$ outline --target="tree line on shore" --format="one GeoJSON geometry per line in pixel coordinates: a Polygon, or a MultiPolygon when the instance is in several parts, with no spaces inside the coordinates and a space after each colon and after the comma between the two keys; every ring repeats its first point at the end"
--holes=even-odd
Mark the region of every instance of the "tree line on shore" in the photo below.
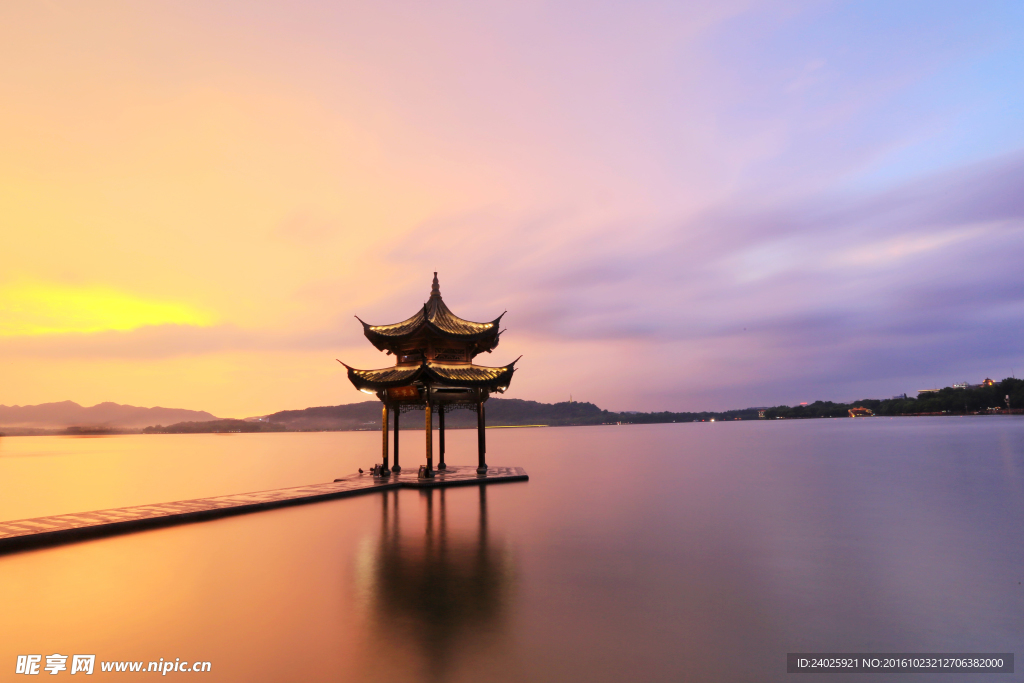
{"type": "MultiPolygon", "coordinates": [[[[488,426],[575,426],[613,424],[650,424],[682,422],[752,420],[761,419],[782,419],[848,417],[850,408],[861,407],[871,409],[875,415],[891,416],[951,413],[959,414],[983,412],[991,408],[1006,408],[1005,396],[1009,395],[1011,407],[1024,408],[1024,380],[1008,378],[989,386],[958,388],[949,387],[914,398],[868,399],[847,403],[816,401],[807,405],[696,412],[615,412],[602,409],[592,403],[571,401],[550,404],[527,400],[495,397],[486,402],[488,426]]],[[[283,411],[266,416],[259,421],[225,420],[180,423],[166,427],[159,426],[146,428],[143,433],[259,432],[376,430],[380,428],[381,406],[380,401],[366,401],[360,403],[283,411]]],[[[456,410],[446,415],[446,428],[476,428],[476,416],[472,411],[456,410]]],[[[402,416],[401,429],[423,430],[423,412],[412,412],[402,416]]],[[[433,425],[439,425],[436,414],[433,425]]]]}
{"type": "MultiPolygon", "coordinates": [[[[602,409],[592,403],[570,401],[550,404],[527,400],[495,397],[486,403],[487,424],[491,426],[573,426],[615,424],[646,424],[705,421],[847,417],[851,408],[869,408],[875,415],[886,416],[935,414],[966,414],[986,412],[994,408],[1006,409],[1006,396],[1010,397],[1010,408],[1024,409],[1024,380],[1008,378],[990,385],[961,388],[949,387],[912,398],[868,399],[847,403],[816,401],[807,405],[696,412],[615,412],[602,409]]],[[[141,430],[105,427],[70,427],[64,430],[21,429],[5,430],[9,434],[61,434],[74,435],[132,433],[161,434],[376,430],[380,428],[381,406],[379,400],[359,403],[282,411],[257,419],[244,420],[226,419],[181,422],[166,426],[156,425],[141,430]]],[[[446,415],[446,428],[476,428],[476,415],[473,411],[457,410],[446,415]]],[[[413,412],[402,416],[401,429],[423,430],[423,412],[413,412]]],[[[436,413],[433,425],[439,425],[436,413]]]]}
{"type": "MultiPolygon", "coordinates": [[[[526,400],[495,397],[486,402],[486,419],[489,426],[576,426],[610,424],[637,424],[687,422],[715,419],[758,419],[758,410],[753,408],[720,412],[636,412],[620,413],[604,410],[591,403],[571,401],[550,404],[526,400]]],[[[187,422],[166,426],[159,425],[143,429],[143,434],[178,433],[324,431],[376,430],[380,428],[381,406],[380,401],[366,401],[360,403],[282,411],[254,420],[219,420],[203,422],[187,422]]],[[[446,429],[476,428],[476,413],[469,410],[455,410],[446,414],[446,429]]],[[[403,430],[423,430],[423,411],[414,411],[401,416],[400,425],[403,430]]],[[[440,422],[435,411],[434,422],[435,429],[440,422]]]]}
{"type": "Polygon", "coordinates": [[[167,426],[159,425],[147,427],[141,431],[145,434],[179,434],[202,433],[245,433],[268,432],[280,432],[289,431],[286,425],[257,422],[235,419],[219,419],[210,421],[196,421],[182,422],[167,426]]]}
{"type": "Polygon", "coordinates": [[[890,416],[933,414],[971,414],[989,411],[993,409],[1024,408],[1024,379],[1008,378],[988,386],[984,385],[964,388],[947,387],[934,392],[923,393],[916,397],[896,397],[888,399],[866,399],[849,403],[836,403],[828,401],[816,401],[807,405],[771,407],[765,410],[765,418],[793,418],[847,417],[851,408],[861,407],[870,409],[875,415],[890,416]],[[1005,401],[1009,395],[1009,407],[1005,401]]]}

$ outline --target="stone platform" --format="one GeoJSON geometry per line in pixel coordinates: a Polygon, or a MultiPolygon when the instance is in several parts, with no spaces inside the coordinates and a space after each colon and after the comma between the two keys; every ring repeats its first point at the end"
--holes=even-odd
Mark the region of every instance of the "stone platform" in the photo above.
{"type": "Polygon", "coordinates": [[[424,489],[528,480],[528,476],[522,467],[489,467],[485,475],[478,475],[475,467],[449,466],[448,470],[437,470],[434,479],[419,479],[416,469],[387,477],[375,477],[368,473],[351,475],[328,483],[208,498],[27,519],[0,523],[0,553],[158,527],[204,520],[286,506],[302,504],[403,488],[424,489]]]}

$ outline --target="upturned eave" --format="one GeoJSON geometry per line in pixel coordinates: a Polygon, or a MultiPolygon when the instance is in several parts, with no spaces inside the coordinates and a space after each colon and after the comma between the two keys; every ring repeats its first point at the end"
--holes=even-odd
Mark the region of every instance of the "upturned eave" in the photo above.
{"type": "Polygon", "coordinates": [[[427,361],[417,365],[397,366],[372,370],[362,370],[345,365],[349,379],[355,388],[366,393],[372,393],[391,388],[416,384],[431,386],[482,388],[492,391],[504,391],[509,385],[515,370],[517,360],[505,366],[492,367],[469,364],[452,364],[427,361]]]}

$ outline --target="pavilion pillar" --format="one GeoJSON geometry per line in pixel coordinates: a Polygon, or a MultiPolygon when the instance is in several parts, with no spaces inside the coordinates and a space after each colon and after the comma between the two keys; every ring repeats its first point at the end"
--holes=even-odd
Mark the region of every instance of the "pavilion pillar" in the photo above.
{"type": "Polygon", "coordinates": [[[400,407],[396,405],[393,411],[394,417],[394,424],[393,428],[394,432],[394,439],[393,456],[394,464],[391,470],[395,473],[399,473],[401,469],[399,462],[399,429],[400,407]]]}
{"type": "Polygon", "coordinates": [[[421,467],[420,476],[427,478],[433,477],[433,456],[432,423],[432,406],[429,399],[425,406],[425,425],[426,447],[426,463],[425,467],[421,467]]]}
{"type": "Polygon", "coordinates": [[[439,459],[438,470],[446,470],[445,455],[445,412],[443,404],[439,404],[439,412],[438,416],[439,422],[439,459]]]}
{"type": "Polygon", "coordinates": [[[389,463],[389,456],[388,449],[389,443],[388,426],[389,408],[387,402],[382,402],[382,461],[381,476],[390,476],[389,463]]]}
{"type": "Polygon", "coordinates": [[[485,421],[485,414],[484,401],[480,400],[477,405],[478,423],[478,464],[477,473],[482,475],[486,474],[487,468],[485,456],[486,450],[485,421]]]}

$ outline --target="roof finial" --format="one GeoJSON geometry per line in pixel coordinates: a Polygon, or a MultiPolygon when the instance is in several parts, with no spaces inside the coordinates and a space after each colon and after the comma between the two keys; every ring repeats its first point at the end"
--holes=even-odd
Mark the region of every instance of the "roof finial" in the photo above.
{"type": "Polygon", "coordinates": [[[430,298],[441,298],[441,296],[439,288],[439,284],[437,276],[437,272],[434,272],[434,275],[431,290],[430,298]]]}

